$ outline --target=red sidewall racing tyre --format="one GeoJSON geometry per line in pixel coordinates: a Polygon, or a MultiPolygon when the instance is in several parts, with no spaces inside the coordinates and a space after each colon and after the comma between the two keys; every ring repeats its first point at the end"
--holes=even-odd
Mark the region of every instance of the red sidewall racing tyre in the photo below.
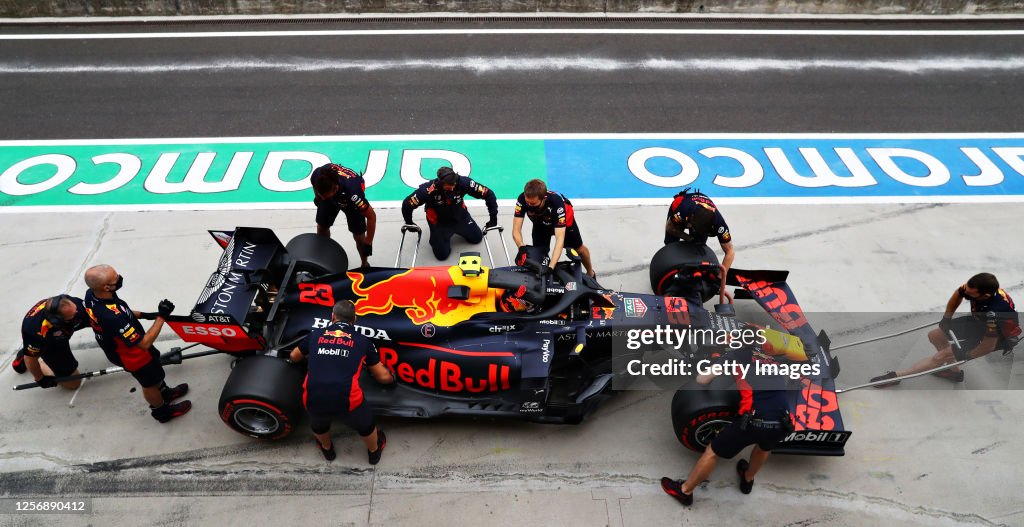
{"type": "Polygon", "coordinates": [[[305,415],[302,403],[302,383],[305,376],[299,368],[275,357],[263,355],[240,359],[231,372],[223,388],[218,407],[220,418],[233,430],[254,438],[272,440],[280,439],[289,435],[305,415]]]}
{"type": "MultiPolygon", "coordinates": [[[[671,280],[672,275],[688,266],[694,266],[707,262],[718,266],[719,262],[716,254],[705,245],[703,246],[680,242],[675,242],[664,246],[656,252],[651,261],[649,269],[651,287],[655,294],[664,295],[667,287],[671,280]]],[[[704,303],[718,293],[720,284],[705,280],[703,284],[701,296],[704,303]]]]}
{"type": "Polygon", "coordinates": [[[671,409],[673,428],[677,439],[687,448],[701,453],[722,428],[732,422],[738,414],[740,396],[732,379],[719,377],[714,380],[708,390],[691,384],[679,389],[673,398],[671,409]]]}
{"type": "Polygon", "coordinates": [[[330,238],[313,233],[305,233],[292,238],[286,246],[286,250],[292,259],[298,261],[297,269],[311,272],[318,276],[340,273],[348,270],[348,260],[346,252],[338,242],[330,238]]]}

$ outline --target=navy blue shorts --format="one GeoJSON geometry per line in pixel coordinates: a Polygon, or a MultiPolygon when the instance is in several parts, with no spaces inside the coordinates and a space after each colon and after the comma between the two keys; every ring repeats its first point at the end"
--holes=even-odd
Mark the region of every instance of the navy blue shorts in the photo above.
{"type": "Polygon", "coordinates": [[[316,434],[323,434],[329,432],[333,421],[338,418],[346,425],[356,431],[360,436],[365,437],[371,435],[376,427],[374,417],[372,413],[366,404],[360,404],[357,408],[348,412],[322,413],[310,413],[310,423],[312,431],[316,434]]]}
{"type": "Polygon", "coordinates": [[[711,443],[711,448],[718,457],[729,459],[734,457],[747,446],[755,444],[761,449],[767,452],[772,450],[780,441],[786,437],[787,432],[778,421],[775,425],[760,426],[751,421],[746,431],[740,430],[739,417],[733,423],[721,430],[711,443]]]}

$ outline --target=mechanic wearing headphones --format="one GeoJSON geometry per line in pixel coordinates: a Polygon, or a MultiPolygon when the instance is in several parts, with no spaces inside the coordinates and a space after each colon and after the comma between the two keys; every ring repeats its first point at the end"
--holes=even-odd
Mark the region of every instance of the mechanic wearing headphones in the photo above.
{"type": "Polygon", "coordinates": [[[376,223],[376,213],[365,197],[365,183],[362,176],[350,169],[330,162],[314,170],[310,180],[315,195],[314,204],[317,208],[316,218],[317,234],[331,238],[331,228],[334,224],[339,212],[344,212],[349,230],[352,234],[360,257],[362,267],[368,267],[368,257],[372,255],[372,246],[376,223]]]}
{"type": "MultiPolygon", "coordinates": [[[[88,325],[82,300],[66,295],[59,295],[37,302],[25,315],[22,326],[23,347],[18,356],[18,360],[22,360],[25,368],[18,373],[29,371],[41,388],[50,388],[57,385],[56,378],[78,375],[78,363],[69,346],[69,340],[74,332],[88,325]],[[40,358],[51,371],[52,375],[45,374],[40,363],[40,358]]],[[[60,383],[65,389],[77,389],[81,383],[80,379],[60,383]]]]}
{"type": "Polygon", "coordinates": [[[729,228],[718,208],[710,198],[698,191],[692,192],[688,188],[675,195],[668,212],[668,217],[666,222],[664,244],[668,244],[679,241],[704,246],[710,236],[716,236],[724,253],[721,268],[722,277],[721,294],[725,295],[725,278],[735,258],[735,253],[729,228]]]}
{"type": "MultiPolygon", "coordinates": [[[[973,276],[952,294],[938,328],[930,331],[927,336],[937,352],[931,357],[920,360],[908,369],[888,372],[880,376],[870,378],[873,382],[900,377],[933,369],[957,361],[974,359],[985,355],[997,349],[1002,349],[1008,354],[1021,338],[1019,318],[1012,300],[1004,290],[1000,289],[997,278],[989,273],[980,273],[973,276]],[[969,299],[971,314],[953,319],[953,315],[965,297],[969,299]],[[959,346],[954,347],[949,339],[951,330],[959,342],[959,346]]],[[[958,383],[964,381],[964,372],[957,367],[935,372],[931,374],[958,383]]],[[[876,389],[899,385],[898,380],[893,382],[876,385],[876,389]]]]}
{"type": "Polygon", "coordinates": [[[188,391],[188,384],[184,383],[172,388],[165,383],[165,373],[161,364],[158,350],[152,345],[175,306],[167,299],[161,300],[156,313],[135,312],[115,293],[123,286],[123,277],[110,265],[98,265],[85,270],[85,282],[89,288],[84,299],[84,305],[98,344],[112,363],[129,371],[142,387],[143,396],[150,406],[152,417],[161,423],[165,423],[188,412],[191,408],[191,402],[187,400],[172,404],[173,400],[183,397],[188,391]],[[144,332],[138,318],[154,320],[149,330],[144,332]]]}
{"type": "Polygon", "coordinates": [[[440,167],[437,172],[437,179],[422,184],[402,202],[402,214],[406,225],[415,225],[412,219],[412,211],[422,205],[426,206],[426,216],[430,230],[429,242],[436,258],[443,261],[451,254],[451,236],[458,234],[471,244],[477,244],[482,241],[483,233],[467,210],[463,198],[467,193],[475,198],[485,200],[489,215],[485,228],[497,226],[497,216],[498,210],[495,192],[469,178],[455,173],[451,167],[440,167]]]}
{"type": "Polygon", "coordinates": [[[355,307],[350,300],[342,300],[333,305],[331,323],[326,328],[312,331],[306,340],[290,352],[290,360],[297,363],[308,358],[308,370],[303,386],[303,400],[309,414],[311,427],[319,449],[327,461],[337,458],[330,434],[332,420],[338,418],[360,435],[368,450],[369,463],[376,466],[386,445],[385,433],[376,427],[373,413],[364,403],[364,396],[359,384],[359,376],[364,364],[376,380],[383,384],[393,384],[395,379],[391,372],[382,364],[375,344],[354,329],[355,307]]]}
{"type": "Polygon", "coordinates": [[[523,218],[528,216],[533,223],[532,236],[532,246],[541,248],[546,252],[549,248],[552,235],[555,239],[554,249],[548,265],[554,270],[564,248],[571,248],[576,250],[580,257],[588,275],[593,278],[596,274],[591,264],[589,249],[583,244],[578,224],[575,219],[572,204],[564,195],[548,190],[545,182],[539,179],[534,179],[527,182],[522,193],[518,196],[514,215],[512,236],[518,248],[524,245],[522,233],[523,218]]]}
{"type": "MultiPolygon", "coordinates": [[[[780,375],[757,374],[756,364],[761,363],[777,363],[775,358],[751,347],[728,351],[720,360],[753,365],[745,377],[736,376],[736,383],[741,395],[741,399],[738,418],[719,432],[708,446],[685,480],[675,480],[665,477],[661,480],[662,490],[685,506],[693,505],[693,490],[712,474],[719,457],[732,459],[746,447],[754,444],[749,461],[742,459],[736,465],[740,489],[743,494],[749,494],[752,490],[755,476],[765,463],[775,445],[793,431],[794,427],[789,411],[789,400],[798,392],[788,389],[788,378],[780,375]]],[[[714,379],[714,374],[704,374],[697,377],[697,383],[707,385],[714,379]]]]}

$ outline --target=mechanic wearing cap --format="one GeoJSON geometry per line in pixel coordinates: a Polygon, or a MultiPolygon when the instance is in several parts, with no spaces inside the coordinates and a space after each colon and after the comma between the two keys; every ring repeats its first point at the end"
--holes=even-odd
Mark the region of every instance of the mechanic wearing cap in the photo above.
{"type": "Polygon", "coordinates": [[[440,167],[437,172],[437,179],[422,184],[402,202],[402,214],[407,225],[415,225],[412,219],[412,210],[424,204],[426,208],[426,216],[430,230],[429,242],[436,258],[444,261],[451,253],[451,236],[458,234],[471,244],[479,244],[483,237],[483,233],[467,210],[463,197],[468,194],[475,198],[485,200],[489,215],[485,228],[497,226],[497,215],[498,211],[496,197],[493,191],[469,178],[455,173],[451,167],[440,167]]]}
{"type": "Polygon", "coordinates": [[[668,217],[666,222],[664,244],[668,244],[680,241],[705,246],[709,237],[716,236],[724,253],[721,265],[722,280],[721,295],[725,295],[725,278],[735,258],[735,253],[729,228],[718,208],[710,198],[698,191],[692,192],[688,188],[675,195],[668,212],[668,217]]]}
{"type": "MultiPolygon", "coordinates": [[[[69,339],[75,331],[84,328],[88,324],[82,300],[68,295],[58,295],[38,302],[26,313],[22,326],[23,347],[19,354],[19,360],[24,356],[24,366],[33,376],[41,388],[50,388],[57,385],[56,378],[78,375],[78,363],[69,346],[69,339]],[[40,362],[40,358],[51,371],[52,375],[45,373],[40,362]]],[[[60,383],[62,387],[76,390],[81,383],[79,379],[60,383]]]]}
{"type": "MultiPolygon", "coordinates": [[[[876,382],[930,370],[955,361],[970,360],[983,356],[997,349],[1009,353],[1022,337],[1018,314],[1010,296],[1000,288],[997,278],[989,273],[980,273],[973,276],[952,294],[938,328],[930,331],[927,337],[936,350],[934,356],[920,360],[908,369],[888,372],[880,376],[871,378],[870,382],[876,382]],[[953,315],[965,297],[969,299],[971,314],[953,319],[953,315]],[[959,345],[954,346],[949,334],[951,330],[959,345]]],[[[964,372],[957,366],[931,374],[958,383],[964,381],[964,372]]],[[[893,382],[876,385],[876,389],[899,385],[898,380],[893,382]]]]}
{"type": "Polygon", "coordinates": [[[308,370],[303,386],[303,400],[310,417],[311,427],[321,453],[329,461],[335,460],[336,454],[329,431],[333,419],[338,418],[360,435],[368,450],[368,460],[371,465],[378,464],[386,444],[386,435],[376,427],[373,414],[364,402],[364,396],[359,384],[359,376],[365,364],[376,380],[383,384],[394,384],[395,378],[382,363],[374,343],[354,329],[355,307],[350,300],[342,300],[333,305],[331,322],[326,328],[312,331],[306,340],[290,352],[290,360],[296,363],[308,358],[308,370]]]}
{"type": "Polygon", "coordinates": [[[542,248],[547,253],[552,235],[555,239],[554,249],[548,265],[554,270],[564,248],[575,249],[580,256],[587,273],[591,277],[597,277],[592,267],[589,249],[583,244],[578,224],[575,219],[572,204],[564,195],[548,190],[545,182],[539,179],[534,179],[527,182],[522,193],[518,197],[515,207],[512,236],[518,248],[524,245],[522,233],[523,217],[528,216],[533,223],[532,234],[533,246],[542,248]]]}
{"type": "MultiPolygon", "coordinates": [[[[741,459],[736,466],[740,489],[743,494],[749,494],[752,490],[755,476],[763,466],[775,445],[793,431],[794,426],[789,411],[791,398],[799,392],[789,389],[787,376],[758,374],[757,364],[778,364],[777,360],[758,349],[746,347],[735,350],[731,350],[721,357],[721,361],[726,361],[752,365],[745,377],[736,376],[736,384],[741,396],[739,415],[732,423],[721,430],[708,446],[685,480],[675,480],[665,477],[661,480],[662,489],[686,507],[693,504],[693,490],[711,475],[719,458],[731,459],[749,445],[754,445],[749,460],[741,459]]],[[[716,375],[704,374],[697,377],[697,382],[702,385],[708,385],[716,375]]]]}
{"type": "Polygon", "coordinates": [[[111,362],[131,373],[142,387],[143,396],[150,406],[152,417],[161,423],[165,423],[188,412],[191,408],[191,402],[187,400],[171,404],[174,400],[183,397],[188,391],[188,384],[184,383],[172,388],[165,383],[165,373],[161,364],[158,350],[152,345],[175,306],[167,299],[161,300],[156,313],[135,312],[115,293],[123,286],[123,277],[110,265],[98,265],[85,270],[85,282],[89,288],[84,299],[84,305],[97,342],[111,362]],[[149,330],[144,332],[138,318],[155,320],[149,330]]]}
{"type": "Polygon", "coordinates": [[[349,230],[353,235],[361,261],[361,266],[368,267],[368,257],[372,255],[372,246],[376,223],[376,213],[365,197],[365,183],[363,177],[349,168],[331,163],[314,169],[310,180],[315,195],[314,204],[317,208],[316,219],[318,234],[331,237],[331,230],[340,211],[344,212],[349,230]]]}

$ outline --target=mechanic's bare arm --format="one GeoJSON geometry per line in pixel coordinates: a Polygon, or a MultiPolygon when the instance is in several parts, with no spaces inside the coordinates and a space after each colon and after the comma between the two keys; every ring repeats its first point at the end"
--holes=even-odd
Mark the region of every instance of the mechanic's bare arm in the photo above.
{"type": "Polygon", "coordinates": [[[372,244],[375,232],[376,224],[376,213],[372,206],[367,205],[367,208],[362,212],[367,221],[367,229],[365,235],[365,243],[372,244]]]}
{"type": "Polygon", "coordinates": [[[685,240],[689,238],[689,235],[685,231],[684,227],[672,221],[671,218],[666,221],[665,231],[675,237],[685,240]]]}
{"type": "Polygon", "coordinates": [[[974,359],[988,354],[995,350],[998,340],[996,337],[984,337],[978,345],[967,354],[970,359],[974,359]]]}
{"type": "Polygon", "coordinates": [[[559,227],[555,229],[555,243],[549,265],[553,270],[555,268],[558,262],[561,257],[564,245],[566,227],[559,227]]]}
{"type": "Polygon", "coordinates": [[[297,363],[305,360],[305,356],[301,352],[300,348],[296,346],[289,354],[289,358],[293,363],[297,363]]]}
{"type": "Polygon", "coordinates": [[[317,234],[323,236],[330,238],[331,236],[331,228],[328,226],[324,226],[317,223],[317,234]]]}
{"type": "Polygon", "coordinates": [[[517,247],[517,248],[523,246],[522,228],[524,221],[524,217],[513,217],[512,233],[512,237],[517,247]]]}
{"type": "Polygon", "coordinates": [[[163,317],[157,317],[144,336],[136,346],[142,349],[148,350],[155,341],[161,331],[164,324],[164,320],[163,317]]]}
{"type": "Polygon", "coordinates": [[[710,373],[700,374],[696,377],[696,382],[701,385],[707,385],[718,375],[710,373]]]}
{"type": "Polygon", "coordinates": [[[724,257],[721,264],[721,275],[720,298],[720,303],[724,303],[724,298],[728,297],[731,302],[732,297],[726,290],[726,281],[729,269],[730,269],[735,258],[735,251],[732,242],[721,243],[721,247],[724,253],[724,257]]]}
{"type": "Polygon", "coordinates": [[[33,377],[37,382],[42,379],[45,375],[41,368],[37,357],[31,356],[26,354],[24,357],[26,367],[33,377]]]}
{"type": "Polygon", "coordinates": [[[376,381],[382,384],[391,384],[395,382],[395,379],[393,375],[382,363],[379,362],[368,368],[376,381]]]}
{"type": "Polygon", "coordinates": [[[960,294],[960,287],[953,292],[953,293],[947,304],[944,316],[946,318],[951,318],[958,308],[962,302],[963,298],[960,294]]]}

